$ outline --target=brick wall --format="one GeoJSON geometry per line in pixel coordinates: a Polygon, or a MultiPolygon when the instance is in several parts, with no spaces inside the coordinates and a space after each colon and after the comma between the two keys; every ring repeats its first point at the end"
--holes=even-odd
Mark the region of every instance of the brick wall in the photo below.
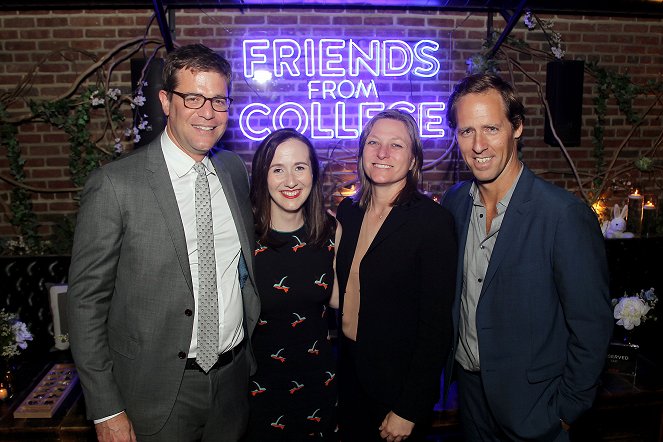
{"type": "MultiPolygon", "coordinates": [[[[200,42],[219,50],[231,60],[235,71],[230,126],[223,140],[225,146],[242,155],[248,166],[258,142],[249,140],[238,127],[241,110],[252,103],[267,103],[273,110],[280,102],[297,101],[309,106],[307,79],[276,78],[266,87],[257,84],[243,76],[242,42],[247,39],[289,38],[295,40],[333,38],[360,41],[396,39],[411,43],[427,38],[439,43],[440,72],[433,78],[407,76],[375,79],[380,101],[389,104],[396,101],[445,101],[453,84],[465,74],[467,58],[479,51],[486,35],[486,14],[460,12],[338,9],[243,9],[188,9],[175,11],[175,43],[182,44],[200,42]]],[[[150,10],[96,10],[90,11],[0,12],[0,95],[3,101],[22,79],[34,72],[26,90],[8,106],[9,118],[15,121],[27,113],[26,99],[50,99],[66,92],[78,76],[118,45],[147,36],[158,40],[158,28],[150,10]]],[[[663,20],[657,19],[560,16],[540,18],[554,20],[554,30],[560,33],[567,50],[566,58],[598,62],[600,66],[629,74],[638,85],[658,78],[663,70],[663,20]]],[[[76,204],[68,167],[69,148],[66,134],[38,121],[19,125],[19,139],[26,164],[26,184],[33,189],[33,204],[46,235],[63,215],[75,213],[76,204]]],[[[507,64],[501,61],[502,72],[515,83],[527,107],[522,160],[541,175],[574,192],[579,189],[561,149],[544,144],[543,111],[534,81],[516,70],[510,75],[507,64]]],[[[624,172],[618,179],[661,196],[661,179],[629,167],[634,159],[658,147],[655,157],[661,174],[661,105],[660,101],[620,152],[617,167],[624,172]]],[[[447,137],[425,139],[426,160],[440,160],[425,173],[423,186],[438,194],[454,182],[467,176],[463,163],[447,137]]],[[[329,195],[341,183],[351,180],[356,141],[336,138],[314,141],[326,166],[325,185],[329,195]]],[[[593,105],[595,80],[585,73],[582,139],[581,146],[567,148],[584,181],[590,181],[595,169],[591,134],[596,120],[593,105]]],[[[606,158],[609,162],[632,128],[610,100],[606,128],[606,158]]],[[[100,70],[105,76],[111,66],[110,85],[128,95],[132,89],[127,50],[121,50],[100,70]]],[[[546,59],[507,47],[504,52],[523,67],[531,77],[545,87],[546,59]]],[[[10,184],[0,179],[0,238],[16,234],[9,221],[10,184]]],[[[540,30],[528,31],[521,21],[510,35],[528,42],[534,50],[548,50],[544,34],[540,30]]],[[[341,100],[347,102],[348,113],[343,120],[351,128],[359,123],[355,100],[341,100]]],[[[0,147],[0,177],[10,177],[5,147],[0,147]]],[[[655,101],[653,95],[636,101],[636,111],[643,112],[655,101]]],[[[610,194],[611,202],[623,199],[628,191],[618,186],[610,194]]],[[[324,111],[323,127],[333,127],[331,112],[324,111]]],[[[258,130],[271,125],[269,118],[253,121],[258,130]]],[[[98,113],[91,127],[100,134],[103,124],[98,113]]],[[[100,144],[112,150],[115,135],[109,135],[100,144]]],[[[158,48],[155,43],[146,44],[146,54],[158,48]]],[[[501,17],[495,16],[495,27],[505,25],[501,17]]],[[[320,100],[323,106],[330,106],[328,97],[320,100]]]]}

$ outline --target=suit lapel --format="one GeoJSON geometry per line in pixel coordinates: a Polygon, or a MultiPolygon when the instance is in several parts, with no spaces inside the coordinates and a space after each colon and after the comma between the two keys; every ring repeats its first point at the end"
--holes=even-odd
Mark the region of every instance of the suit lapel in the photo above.
{"type": "Polygon", "coordinates": [[[416,197],[410,202],[401,206],[394,206],[378,231],[367,251],[366,254],[370,253],[383,241],[398,230],[408,219],[408,215],[407,214],[410,208],[420,203],[416,197]]]}
{"type": "Polygon", "coordinates": [[[254,276],[253,261],[251,255],[255,246],[249,239],[247,232],[253,228],[253,220],[245,217],[237,198],[237,192],[231,175],[223,161],[221,161],[220,154],[210,156],[213,165],[216,171],[222,186],[224,194],[228,202],[240,241],[243,256],[249,271],[250,275],[254,276]]]}
{"type": "MultiPolygon", "coordinates": [[[[379,246],[381,242],[388,238],[393,234],[398,232],[401,226],[406,223],[411,215],[408,213],[413,208],[421,204],[421,198],[426,198],[418,193],[408,202],[399,206],[394,206],[375,236],[370,246],[366,252],[367,255],[374,249],[379,246]]],[[[363,220],[363,216],[360,222],[360,224],[363,220]]],[[[362,216],[364,212],[362,211],[362,216]]]]}
{"type": "MultiPolygon", "coordinates": [[[[467,186],[463,186],[459,191],[461,197],[460,204],[457,209],[457,215],[456,220],[462,220],[462,222],[457,224],[456,227],[458,242],[458,254],[459,272],[462,276],[464,261],[464,257],[465,247],[467,239],[470,221],[472,203],[472,199],[468,192],[471,185],[471,180],[467,186]]],[[[456,286],[460,288],[460,284],[456,286]]]]}
{"type": "Polygon", "coordinates": [[[504,259],[510,251],[512,254],[520,245],[518,242],[518,235],[524,225],[528,222],[527,218],[529,214],[531,205],[531,190],[534,179],[533,173],[523,166],[524,168],[507,208],[504,219],[501,225],[495,247],[491,255],[490,262],[486,273],[482,291],[482,296],[490,285],[492,280],[504,259]]]}
{"type": "Polygon", "coordinates": [[[161,149],[160,138],[157,139],[144,148],[147,149],[146,174],[147,180],[155,196],[156,201],[159,206],[168,229],[183,273],[184,273],[187,284],[193,293],[192,280],[184,230],[177,202],[164,157],[161,149]]]}
{"type": "MultiPolygon", "coordinates": [[[[464,270],[464,264],[465,248],[467,239],[470,220],[472,204],[472,199],[469,194],[469,191],[472,181],[469,181],[458,190],[460,200],[456,207],[452,208],[455,212],[456,228],[458,243],[458,266],[456,282],[456,295],[452,307],[452,317],[454,325],[454,334],[456,339],[458,332],[458,327],[460,312],[460,301],[462,289],[464,270]]],[[[454,338],[454,343],[457,341],[454,338]]]]}

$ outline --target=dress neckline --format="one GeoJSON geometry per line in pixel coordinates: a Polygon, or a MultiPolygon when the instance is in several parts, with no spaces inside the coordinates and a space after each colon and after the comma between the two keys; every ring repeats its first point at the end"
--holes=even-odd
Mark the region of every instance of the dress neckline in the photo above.
{"type": "Polygon", "coordinates": [[[271,228],[270,229],[270,233],[274,234],[275,235],[280,235],[280,236],[296,234],[305,230],[305,225],[302,225],[302,226],[295,230],[291,231],[281,231],[271,228]]]}

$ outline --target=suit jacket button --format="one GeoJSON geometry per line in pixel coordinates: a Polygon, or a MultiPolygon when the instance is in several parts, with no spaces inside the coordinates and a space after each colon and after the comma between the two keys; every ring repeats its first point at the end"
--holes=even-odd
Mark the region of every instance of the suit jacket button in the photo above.
{"type": "Polygon", "coordinates": [[[178,354],[178,358],[182,359],[186,359],[187,355],[185,352],[181,351],[178,354]]]}
{"type": "Polygon", "coordinates": [[[186,309],[184,312],[185,315],[191,317],[193,313],[191,309],[186,309]]]}

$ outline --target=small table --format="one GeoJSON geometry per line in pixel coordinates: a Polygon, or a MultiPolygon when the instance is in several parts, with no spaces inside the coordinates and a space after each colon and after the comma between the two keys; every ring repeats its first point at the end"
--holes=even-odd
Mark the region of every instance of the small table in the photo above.
{"type": "Polygon", "coordinates": [[[96,441],[96,435],[92,423],[85,418],[85,406],[82,391],[79,383],[74,387],[60,408],[52,418],[13,418],[13,412],[21,403],[53,365],[53,360],[47,362],[23,364],[16,372],[16,392],[12,398],[0,403],[0,439],[4,441],[61,441],[65,442],[96,441]]]}

